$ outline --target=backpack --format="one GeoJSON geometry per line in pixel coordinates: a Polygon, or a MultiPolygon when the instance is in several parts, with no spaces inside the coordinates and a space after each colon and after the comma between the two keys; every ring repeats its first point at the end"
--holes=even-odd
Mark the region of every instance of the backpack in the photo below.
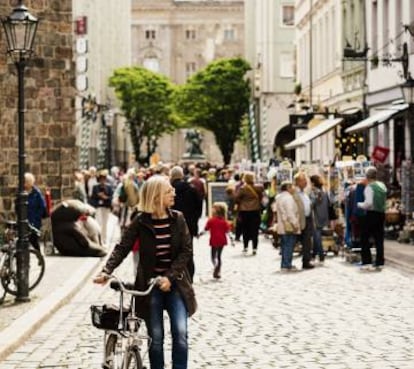
{"type": "Polygon", "coordinates": [[[123,184],[120,189],[120,193],[118,198],[119,200],[119,202],[124,203],[127,201],[127,195],[123,184]]]}

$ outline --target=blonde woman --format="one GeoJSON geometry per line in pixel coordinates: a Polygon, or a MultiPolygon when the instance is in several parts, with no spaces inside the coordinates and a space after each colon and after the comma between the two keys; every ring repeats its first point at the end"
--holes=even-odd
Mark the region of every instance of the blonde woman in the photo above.
{"type": "Polygon", "coordinates": [[[187,331],[187,319],[196,311],[196,303],[187,268],[187,263],[192,257],[192,248],[191,237],[182,213],[170,209],[174,202],[175,193],[166,176],[155,175],[145,182],[140,192],[139,212],[125,231],[121,241],[114,249],[101,273],[94,279],[95,283],[103,284],[107,281],[109,276],[134,247],[138,249],[139,257],[135,286],[136,290],[145,290],[150,279],[157,276],[162,277],[158,288],[153,290],[149,296],[140,299],[137,304],[137,314],[145,319],[152,340],[149,352],[151,369],[164,369],[164,355],[163,350],[164,332],[163,311],[166,310],[170,318],[172,339],[172,350],[173,368],[180,369],[187,369],[188,354],[187,331]]]}
{"type": "Polygon", "coordinates": [[[264,189],[262,185],[255,183],[255,176],[253,172],[244,172],[243,177],[243,185],[236,191],[235,200],[241,220],[243,240],[243,251],[245,254],[248,250],[249,241],[252,241],[253,255],[256,255],[258,244],[258,237],[261,218],[261,205],[264,189]]]}

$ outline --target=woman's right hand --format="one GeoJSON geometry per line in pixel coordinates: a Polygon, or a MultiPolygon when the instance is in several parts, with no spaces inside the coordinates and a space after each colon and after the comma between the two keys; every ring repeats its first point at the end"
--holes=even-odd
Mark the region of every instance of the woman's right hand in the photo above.
{"type": "Polygon", "coordinates": [[[110,277],[110,275],[104,272],[100,272],[93,280],[93,282],[97,284],[106,284],[110,277]]]}

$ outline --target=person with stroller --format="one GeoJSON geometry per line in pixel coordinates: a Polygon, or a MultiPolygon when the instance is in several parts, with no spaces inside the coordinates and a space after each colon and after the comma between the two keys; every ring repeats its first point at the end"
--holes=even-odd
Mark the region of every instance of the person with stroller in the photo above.
{"type": "Polygon", "coordinates": [[[138,250],[140,256],[136,273],[135,289],[142,291],[146,290],[149,281],[156,276],[162,277],[157,288],[153,289],[149,296],[137,298],[137,315],[145,319],[149,334],[152,340],[149,350],[151,369],[164,369],[164,324],[163,313],[165,309],[169,316],[172,338],[172,367],[176,369],[187,369],[188,361],[188,352],[187,329],[188,319],[196,310],[196,303],[194,291],[191,284],[187,265],[193,254],[191,238],[183,213],[170,209],[174,203],[175,192],[167,177],[160,175],[154,175],[145,182],[141,190],[139,204],[139,211],[125,231],[120,242],[114,249],[102,271],[94,279],[94,283],[105,284],[110,275],[121,263],[135,246],[138,250]]]}

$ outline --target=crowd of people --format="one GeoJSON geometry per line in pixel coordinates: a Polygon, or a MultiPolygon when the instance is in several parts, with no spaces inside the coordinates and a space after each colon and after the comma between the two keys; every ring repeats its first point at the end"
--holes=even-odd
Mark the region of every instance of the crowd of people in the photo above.
{"type": "MultiPolygon", "coordinates": [[[[110,275],[129,253],[133,251],[136,276],[135,287],[145,291],[148,280],[157,276],[161,278],[158,288],[138,304],[140,316],[144,317],[152,340],[150,348],[151,369],[164,369],[163,348],[164,334],[162,313],[165,309],[170,317],[173,348],[173,368],[187,368],[188,347],[187,338],[187,320],[196,310],[196,302],[192,284],[195,268],[193,257],[193,239],[208,231],[214,279],[221,279],[223,251],[229,240],[241,243],[243,255],[249,253],[250,244],[252,256],[259,252],[259,232],[263,231],[274,234],[280,245],[281,262],[280,267],[281,272],[293,272],[298,270],[292,263],[295,247],[300,245],[303,270],[313,269],[316,263],[323,264],[326,258],[322,239],[323,230],[335,222],[329,195],[320,175],[309,176],[304,172],[298,171],[291,181],[277,182],[276,176],[263,183],[252,171],[235,171],[231,169],[201,168],[194,165],[184,166],[159,165],[149,168],[130,168],[124,174],[116,168],[98,171],[94,166],[85,171],[75,171],[73,198],[93,208],[95,218],[100,227],[101,243],[106,244],[111,241],[106,229],[110,212],[117,214],[122,232],[122,239],[113,249],[102,271],[93,280],[97,283],[105,283],[110,275]],[[199,221],[202,216],[204,207],[208,207],[208,182],[225,182],[226,201],[212,203],[208,218],[203,229],[199,229],[199,221]]],[[[370,167],[366,172],[363,196],[357,204],[364,214],[361,241],[362,269],[380,270],[384,264],[383,230],[386,193],[386,188],[376,177],[376,168],[370,167]],[[371,237],[375,241],[376,259],[372,266],[371,247],[371,237]]],[[[26,173],[26,188],[29,194],[29,221],[36,227],[40,228],[42,219],[47,211],[45,201],[40,190],[34,185],[35,181],[33,174],[26,173]]],[[[39,248],[36,237],[32,236],[30,241],[34,247],[39,248]]]]}

